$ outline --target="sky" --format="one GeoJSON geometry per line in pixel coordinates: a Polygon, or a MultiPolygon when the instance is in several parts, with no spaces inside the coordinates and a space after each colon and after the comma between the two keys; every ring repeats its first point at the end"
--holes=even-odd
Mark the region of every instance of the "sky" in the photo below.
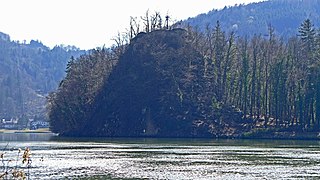
{"type": "Polygon", "coordinates": [[[175,20],[182,20],[202,13],[206,13],[213,9],[220,9],[226,6],[232,6],[236,4],[247,4],[253,2],[257,2],[260,0],[165,0],[74,0],[0,0],[1,4],[0,17],[0,32],[9,34],[12,40],[19,40],[21,43],[24,39],[28,43],[31,39],[41,41],[43,44],[52,48],[56,45],[74,45],[82,49],[90,49],[103,46],[110,47],[114,42],[112,39],[119,33],[124,33],[129,26],[130,16],[137,17],[143,16],[148,9],[150,13],[157,11],[165,16],[167,14],[175,20]]]}

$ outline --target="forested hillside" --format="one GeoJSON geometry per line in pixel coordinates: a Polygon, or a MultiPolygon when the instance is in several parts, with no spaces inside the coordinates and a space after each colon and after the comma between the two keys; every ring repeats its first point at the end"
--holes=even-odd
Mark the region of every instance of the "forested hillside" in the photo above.
{"type": "Polygon", "coordinates": [[[221,27],[227,32],[235,31],[236,34],[244,37],[246,35],[251,37],[255,34],[264,36],[268,34],[268,27],[269,25],[273,26],[275,30],[275,34],[286,40],[292,36],[297,35],[297,29],[302,21],[308,18],[314,22],[316,26],[320,26],[320,0],[271,0],[263,2],[246,5],[239,5],[232,7],[226,7],[221,10],[213,10],[207,13],[199,15],[193,18],[189,18],[181,23],[185,25],[188,24],[193,27],[197,27],[199,31],[205,32],[208,26],[211,28],[215,26],[215,22],[220,21],[221,23],[221,27]]]}
{"type": "Polygon", "coordinates": [[[219,20],[214,27],[205,32],[197,31],[189,26],[185,29],[161,30],[156,29],[139,34],[131,40],[129,45],[121,46],[121,52],[118,56],[112,51],[107,50],[97,51],[90,55],[82,57],[73,63],[69,64],[67,77],[60,86],[57,92],[51,94],[49,98],[49,115],[53,131],[62,135],[85,136],[140,136],[185,137],[261,137],[300,138],[311,133],[313,138],[317,138],[320,125],[320,36],[311,21],[308,19],[302,22],[296,31],[298,35],[292,37],[287,41],[283,41],[281,37],[276,35],[273,27],[269,26],[267,36],[255,35],[251,37],[240,37],[233,33],[227,33],[222,29],[219,20]],[[79,87],[77,91],[72,87],[79,87]]]}
{"type": "Polygon", "coordinates": [[[51,49],[42,44],[41,42],[33,40],[29,43],[22,42],[22,43],[11,41],[9,35],[0,32],[0,119],[6,119],[26,117],[27,118],[33,118],[36,116],[45,116],[45,109],[46,95],[57,88],[60,81],[64,78],[66,65],[72,56],[78,57],[81,54],[86,52],[70,46],[65,47],[61,46],[57,46],[51,49]]]}
{"type": "MultiPolygon", "coordinates": [[[[63,82],[56,93],[51,94],[49,100],[49,115],[53,131],[62,135],[85,136],[150,136],[173,137],[202,137],[223,132],[224,122],[218,123],[218,119],[222,120],[226,119],[230,122],[234,119],[240,119],[240,115],[230,118],[221,115],[221,109],[212,106],[212,100],[215,96],[215,90],[210,80],[211,76],[204,77],[204,57],[192,47],[187,31],[180,29],[173,30],[158,30],[151,32],[138,34],[126,48],[125,52],[119,57],[107,50],[97,51],[90,55],[82,57],[69,66],[67,77],[63,82]],[[221,130],[213,129],[221,126],[221,130]]],[[[216,107],[218,102],[214,102],[216,107]]]]}

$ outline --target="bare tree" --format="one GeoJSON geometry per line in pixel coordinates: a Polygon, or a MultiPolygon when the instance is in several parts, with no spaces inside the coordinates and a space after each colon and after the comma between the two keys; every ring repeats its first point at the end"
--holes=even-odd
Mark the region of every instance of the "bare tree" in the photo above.
{"type": "Polygon", "coordinates": [[[146,33],[150,32],[150,23],[149,14],[149,10],[147,10],[145,16],[143,16],[145,17],[141,16],[141,20],[142,20],[145,27],[145,32],[148,32],[146,33]]]}
{"type": "Polygon", "coordinates": [[[160,28],[162,27],[161,16],[159,12],[155,12],[155,14],[151,16],[151,31],[155,30],[160,27],[160,28]]]}
{"type": "Polygon", "coordinates": [[[112,39],[115,43],[115,44],[112,48],[112,49],[117,56],[119,57],[123,54],[125,50],[126,44],[128,44],[128,36],[125,34],[118,32],[118,35],[116,36],[112,39]]]}
{"type": "Polygon", "coordinates": [[[130,25],[129,38],[130,40],[137,35],[140,31],[140,23],[138,22],[136,17],[132,17],[131,15],[130,20],[130,25]]]}

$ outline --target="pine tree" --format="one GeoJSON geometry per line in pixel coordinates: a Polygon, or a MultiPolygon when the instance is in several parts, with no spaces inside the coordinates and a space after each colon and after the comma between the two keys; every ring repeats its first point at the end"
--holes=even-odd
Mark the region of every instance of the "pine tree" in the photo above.
{"type": "Polygon", "coordinates": [[[316,53],[316,32],[314,26],[311,21],[310,19],[306,19],[301,25],[299,28],[299,36],[301,40],[302,58],[305,60],[301,62],[302,73],[303,72],[304,72],[305,84],[305,90],[304,88],[305,98],[303,107],[304,111],[304,119],[306,124],[308,128],[312,126],[314,122],[314,109],[315,93],[314,84],[316,84],[315,79],[315,73],[314,69],[316,53]]]}
{"type": "Polygon", "coordinates": [[[303,47],[305,51],[310,52],[312,52],[315,48],[315,42],[316,32],[314,26],[311,21],[310,19],[306,19],[301,25],[299,28],[299,35],[298,35],[301,39],[303,43],[303,47]]]}

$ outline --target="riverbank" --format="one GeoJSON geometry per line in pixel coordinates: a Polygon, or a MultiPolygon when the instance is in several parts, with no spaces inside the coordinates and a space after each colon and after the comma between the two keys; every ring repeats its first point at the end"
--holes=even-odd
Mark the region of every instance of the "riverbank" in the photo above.
{"type": "Polygon", "coordinates": [[[257,129],[253,129],[249,132],[244,133],[242,137],[240,138],[247,139],[279,139],[298,140],[320,140],[320,132],[316,131],[291,131],[284,129],[278,130],[280,129],[272,128],[255,128],[257,129]]]}
{"type": "Polygon", "coordinates": [[[18,130],[12,130],[4,129],[0,129],[0,133],[53,133],[48,129],[50,128],[39,128],[41,129],[32,130],[28,129],[18,130]]]}

